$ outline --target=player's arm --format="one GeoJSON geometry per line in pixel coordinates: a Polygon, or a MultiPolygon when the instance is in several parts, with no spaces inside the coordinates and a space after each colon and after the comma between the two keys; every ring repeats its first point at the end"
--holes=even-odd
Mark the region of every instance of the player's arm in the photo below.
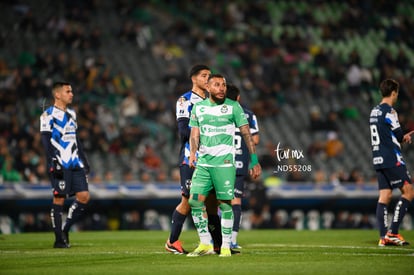
{"type": "Polygon", "coordinates": [[[252,139],[255,145],[259,144],[260,139],[259,134],[254,134],[253,136],[252,134],[252,139]]]}
{"type": "Polygon", "coordinates": [[[41,140],[44,148],[45,148],[47,164],[48,171],[51,172],[53,171],[53,160],[55,157],[53,147],[50,140],[51,140],[51,132],[49,132],[43,131],[45,132],[41,132],[41,140]]]}
{"type": "Polygon", "coordinates": [[[84,166],[85,167],[83,167],[86,174],[88,174],[90,170],[89,162],[84,151],[82,143],[81,142],[77,135],[76,140],[77,138],[78,152],[79,156],[84,166]]]}
{"type": "Polygon", "coordinates": [[[242,136],[246,144],[250,154],[250,163],[249,167],[251,176],[255,178],[259,177],[261,173],[261,167],[258,161],[255,144],[251,134],[250,132],[250,128],[248,124],[246,124],[239,127],[240,131],[240,133],[242,136]]]}
{"type": "Polygon", "coordinates": [[[200,131],[198,127],[192,127],[191,130],[189,142],[190,146],[190,150],[189,163],[190,168],[195,168],[195,165],[197,161],[196,156],[197,150],[199,149],[200,135],[200,131]]]}
{"type": "Polygon", "coordinates": [[[184,141],[188,141],[189,139],[191,130],[189,126],[188,127],[189,122],[189,118],[181,118],[177,120],[178,132],[180,139],[184,141]]]}

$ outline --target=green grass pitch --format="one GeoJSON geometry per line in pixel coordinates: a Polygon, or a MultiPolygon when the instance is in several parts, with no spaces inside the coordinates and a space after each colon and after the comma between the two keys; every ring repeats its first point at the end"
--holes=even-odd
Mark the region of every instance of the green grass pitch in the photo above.
{"type": "MultiPolygon", "coordinates": [[[[412,245],[401,247],[377,247],[377,230],[321,230],[317,231],[273,230],[253,230],[249,231],[240,231],[239,242],[242,247],[242,253],[228,258],[221,258],[216,255],[212,255],[195,258],[189,258],[183,255],[168,254],[163,248],[169,232],[161,231],[121,231],[75,232],[70,235],[72,248],[68,249],[52,249],[53,233],[30,233],[7,235],[0,235],[0,274],[152,274],[319,274],[398,274],[414,274],[414,231],[401,231],[406,240],[411,241],[412,245]]],[[[190,250],[196,247],[198,238],[195,230],[182,232],[181,238],[186,249],[190,250]]]]}

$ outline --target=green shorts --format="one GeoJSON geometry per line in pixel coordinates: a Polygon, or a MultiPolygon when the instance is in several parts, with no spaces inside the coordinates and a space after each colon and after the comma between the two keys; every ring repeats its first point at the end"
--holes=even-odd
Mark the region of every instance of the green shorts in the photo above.
{"type": "Polygon", "coordinates": [[[190,194],[198,194],[202,195],[207,196],[214,187],[217,199],[222,200],[230,200],[234,198],[234,184],[236,175],[236,171],[235,167],[211,167],[197,166],[193,174],[192,179],[192,183],[190,191],[190,194]]]}

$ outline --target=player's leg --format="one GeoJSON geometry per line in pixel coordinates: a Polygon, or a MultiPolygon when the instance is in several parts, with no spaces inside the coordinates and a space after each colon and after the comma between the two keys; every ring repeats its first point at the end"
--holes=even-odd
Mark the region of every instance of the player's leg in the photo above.
{"type": "Polygon", "coordinates": [[[194,170],[187,165],[181,165],[180,168],[181,197],[181,202],[177,206],[174,211],[172,215],[171,224],[171,230],[169,238],[164,246],[166,250],[175,254],[187,254],[187,251],[183,249],[181,242],[179,241],[179,237],[182,231],[183,225],[187,216],[190,211],[190,206],[188,202],[189,194],[189,190],[191,183],[191,178],[194,170]]]}
{"type": "Polygon", "coordinates": [[[233,213],[231,204],[231,200],[220,200],[219,203],[219,207],[221,211],[221,223],[222,243],[220,251],[220,255],[223,256],[230,256],[231,254],[230,248],[232,232],[233,220],[233,213]]]}
{"type": "Polygon", "coordinates": [[[218,214],[218,204],[215,193],[215,192],[214,188],[209,194],[206,199],[205,203],[206,205],[206,209],[208,216],[208,228],[213,240],[214,248],[214,249],[218,254],[222,243],[221,224],[220,216],[218,214]]]}
{"type": "Polygon", "coordinates": [[[240,226],[241,221],[241,217],[242,207],[241,208],[243,193],[244,195],[244,180],[245,176],[241,175],[237,175],[236,178],[234,190],[234,197],[231,202],[234,218],[232,233],[231,244],[231,248],[235,249],[239,249],[242,248],[238,245],[237,238],[240,226]]]}
{"type": "Polygon", "coordinates": [[[200,239],[200,243],[198,247],[192,252],[186,255],[192,257],[211,254],[215,254],[213,246],[211,234],[209,233],[208,226],[208,218],[205,205],[205,201],[207,196],[212,188],[212,186],[208,169],[209,168],[198,166],[194,172],[192,179],[192,185],[191,185],[189,202],[191,209],[191,213],[193,221],[200,239]]]}
{"type": "Polygon", "coordinates": [[[392,188],[388,185],[388,180],[381,169],[377,173],[379,193],[379,198],[377,204],[376,211],[376,215],[377,223],[379,231],[380,238],[378,246],[384,246],[388,244],[385,238],[386,234],[388,230],[388,206],[391,200],[392,196],[392,188]]]}
{"type": "Polygon", "coordinates": [[[55,195],[53,199],[53,202],[50,214],[52,226],[54,233],[55,237],[54,248],[68,248],[69,246],[66,242],[63,237],[62,229],[62,225],[63,205],[64,205],[65,197],[59,196],[60,195],[55,195]]]}
{"type": "Polygon", "coordinates": [[[219,207],[221,211],[221,223],[222,241],[222,245],[220,251],[220,256],[231,256],[231,252],[230,248],[231,238],[233,223],[233,212],[231,202],[234,196],[234,184],[236,175],[235,174],[235,167],[216,167],[211,170],[212,180],[216,194],[217,198],[219,201],[219,207]]]}
{"type": "Polygon", "coordinates": [[[400,178],[402,183],[399,187],[402,194],[395,207],[393,216],[389,231],[386,237],[392,240],[397,244],[400,245],[406,245],[410,244],[399,234],[399,228],[402,221],[407,211],[410,204],[414,197],[414,190],[411,181],[411,179],[405,167],[400,167],[395,169],[396,173],[400,174],[395,176],[400,178]]]}
{"type": "Polygon", "coordinates": [[[63,225],[62,219],[64,203],[65,199],[67,195],[67,186],[65,181],[63,177],[56,178],[53,174],[50,175],[50,179],[52,187],[53,197],[53,202],[50,214],[52,226],[54,233],[55,237],[54,248],[68,248],[69,246],[65,241],[63,237],[62,228],[62,223],[63,225]]]}
{"type": "Polygon", "coordinates": [[[90,199],[90,195],[88,189],[88,184],[86,175],[83,169],[80,170],[70,171],[67,178],[67,182],[71,182],[71,194],[75,193],[76,198],[73,202],[69,208],[67,217],[65,223],[63,227],[63,234],[65,239],[69,244],[69,232],[71,227],[85,215],[85,211],[88,203],[90,199]]]}

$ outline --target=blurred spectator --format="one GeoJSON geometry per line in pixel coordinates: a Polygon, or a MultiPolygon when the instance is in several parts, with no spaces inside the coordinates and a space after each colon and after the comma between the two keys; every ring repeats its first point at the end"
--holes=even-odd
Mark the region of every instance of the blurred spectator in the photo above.
{"type": "Polygon", "coordinates": [[[340,156],[344,151],[344,146],[343,142],[339,139],[338,135],[336,132],[330,131],[327,136],[327,140],[325,146],[325,152],[327,157],[330,158],[334,158],[340,156]]]}
{"type": "Polygon", "coordinates": [[[10,155],[6,155],[1,168],[1,174],[3,181],[8,182],[18,182],[22,180],[22,175],[15,169],[14,164],[14,158],[10,155]]]}
{"type": "Polygon", "coordinates": [[[362,172],[359,168],[353,168],[350,172],[350,173],[346,181],[346,182],[350,183],[354,183],[360,185],[361,185],[365,184],[365,180],[364,176],[362,172]]]}
{"type": "Polygon", "coordinates": [[[320,108],[317,106],[312,106],[310,112],[310,130],[313,131],[320,131],[325,130],[325,122],[321,114],[320,108]]]}
{"type": "Polygon", "coordinates": [[[364,213],[361,217],[359,221],[357,223],[355,227],[359,229],[374,229],[375,227],[373,223],[372,223],[368,214],[366,213],[364,213]]]}
{"type": "Polygon", "coordinates": [[[123,214],[123,222],[121,226],[121,229],[132,230],[136,230],[143,229],[140,212],[136,211],[138,210],[134,210],[123,214]]]}
{"type": "Polygon", "coordinates": [[[126,125],[130,125],[139,114],[139,105],[137,97],[135,93],[135,92],[131,91],[131,90],[127,92],[126,96],[122,101],[119,107],[121,116],[120,119],[122,120],[119,122],[122,127],[125,127],[126,125]]]}

